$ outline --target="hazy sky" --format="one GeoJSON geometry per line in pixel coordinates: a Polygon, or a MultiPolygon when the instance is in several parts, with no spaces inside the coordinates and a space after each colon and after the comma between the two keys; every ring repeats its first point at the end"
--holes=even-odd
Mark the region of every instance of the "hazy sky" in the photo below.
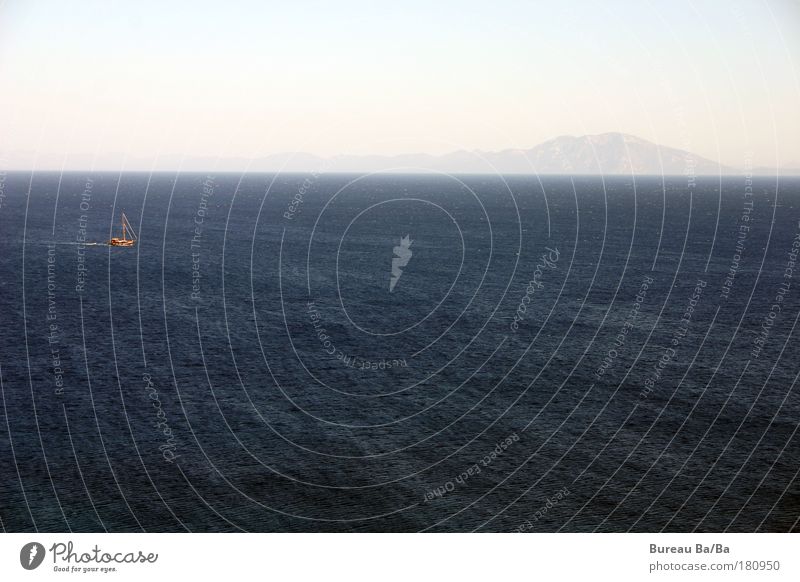
{"type": "Polygon", "coordinates": [[[143,160],[166,154],[255,157],[283,151],[305,151],[318,154],[426,152],[436,154],[462,149],[528,148],[555,136],[622,131],[741,167],[749,155],[755,165],[800,167],[800,2],[796,0],[641,0],[517,2],[511,1],[316,2],[297,0],[278,2],[220,1],[0,0],[0,152],[14,165],[48,167],[66,158],[66,165],[87,165],[74,154],[120,153],[143,160]]]}

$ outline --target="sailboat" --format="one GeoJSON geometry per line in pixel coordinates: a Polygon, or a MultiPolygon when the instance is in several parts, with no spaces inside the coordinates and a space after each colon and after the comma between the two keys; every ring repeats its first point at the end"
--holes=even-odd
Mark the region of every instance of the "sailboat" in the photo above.
{"type": "Polygon", "coordinates": [[[111,246],[130,247],[134,246],[137,240],[137,237],[125,214],[123,212],[121,216],[122,237],[114,237],[109,240],[108,244],[111,246]],[[131,238],[127,238],[130,233],[131,238]]]}

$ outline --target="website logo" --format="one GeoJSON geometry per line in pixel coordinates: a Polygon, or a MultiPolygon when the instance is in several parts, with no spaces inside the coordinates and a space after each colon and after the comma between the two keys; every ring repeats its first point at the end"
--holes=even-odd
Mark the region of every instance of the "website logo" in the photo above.
{"type": "Polygon", "coordinates": [[[23,546],[20,552],[20,562],[23,568],[27,570],[33,570],[40,566],[45,557],[45,549],[43,545],[37,542],[30,542],[23,546]]]}
{"type": "Polygon", "coordinates": [[[394,247],[393,250],[395,256],[392,259],[392,265],[391,276],[389,286],[389,291],[392,293],[402,274],[402,268],[408,264],[413,254],[410,248],[413,242],[409,237],[409,235],[407,235],[401,239],[399,245],[394,247]]]}

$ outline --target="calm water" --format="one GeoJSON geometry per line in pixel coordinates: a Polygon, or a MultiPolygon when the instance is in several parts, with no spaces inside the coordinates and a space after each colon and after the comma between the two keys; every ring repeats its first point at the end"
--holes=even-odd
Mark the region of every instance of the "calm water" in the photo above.
{"type": "Polygon", "coordinates": [[[575,178],[383,176],[205,176],[14,173],[5,176],[0,199],[0,378],[0,518],[6,531],[472,531],[797,531],[800,463],[797,324],[800,275],[789,262],[800,219],[800,181],[756,178],[750,196],[743,178],[701,179],[691,188],[685,178],[575,178]],[[140,238],[134,249],[77,245],[78,237],[105,242],[124,210],[140,238]],[[396,284],[390,292],[395,247],[406,257],[396,262],[396,284]]]}

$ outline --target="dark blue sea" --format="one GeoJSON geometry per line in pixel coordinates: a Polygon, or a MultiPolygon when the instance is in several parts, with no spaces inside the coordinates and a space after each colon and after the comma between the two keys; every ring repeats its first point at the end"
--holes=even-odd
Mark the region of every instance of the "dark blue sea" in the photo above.
{"type": "Polygon", "coordinates": [[[0,174],[0,523],[4,531],[487,531],[516,532],[797,531],[800,512],[799,361],[796,325],[800,314],[800,180],[787,178],[565,177],[396,175],[39,173],[0,174]],[[132,248],[106,246],[111,236],[119,236],[123,212],[139,238],[132,248]]]}

